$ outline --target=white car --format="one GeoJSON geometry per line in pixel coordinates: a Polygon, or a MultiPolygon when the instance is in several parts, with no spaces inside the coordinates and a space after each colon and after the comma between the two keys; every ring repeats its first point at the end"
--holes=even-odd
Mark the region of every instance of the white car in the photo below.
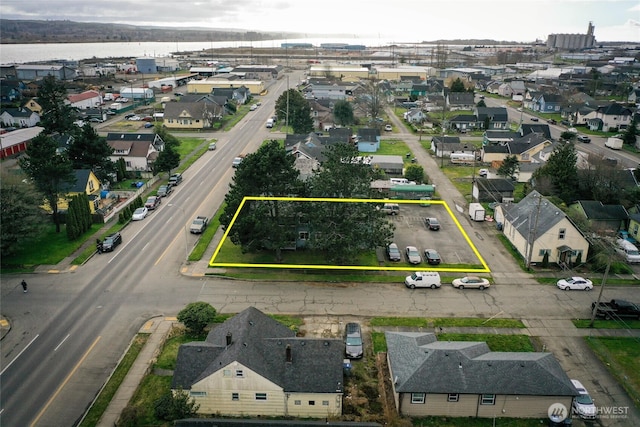
{"type": "Polygon", "coordinates": [[[452,286],[459,289],[472,288],[476,288],[482,290],[490,286],[490,282],[487,279],[474,276],[468,276],[453,280],[452,286]]]}
{"type": "Polygon", "coordinates": [[[392,127],[392,125],[388,124],[385,127],[385,131],[388,131],[389,132],[393,130],[392,127]]]}
{"type": "Polygon", "coordinates": [[[581,277],[571,277],[566,279],[562,279],[557,282],[557,287],[562,290],[586,290],[588,291],[593,289],[592,281],[581,277]]]}
{"type": "Polygon", "coordinates": [[[413,246],[407,246],[405,251],[407,260],[410,264],[419,264],[423,261],[422,260],[421,256],[417,248],[413,246]]]}
{"type": "Polygon", "coordinates": [[[140,207],[135,210],[132,216],[132,221],[142,220],[146,217],[148,213],[148,209],[145,207],[140,207]]]}
{"type": "Polygon", "coordinates": [[[583,385],[577,380],[572,379],[570,380],[578,392],[580,394],[574,398],[572,405],[572,412],[578,416],[583,419],[595,419],[597,414],[597,409],[592,399],[583,385]]]}

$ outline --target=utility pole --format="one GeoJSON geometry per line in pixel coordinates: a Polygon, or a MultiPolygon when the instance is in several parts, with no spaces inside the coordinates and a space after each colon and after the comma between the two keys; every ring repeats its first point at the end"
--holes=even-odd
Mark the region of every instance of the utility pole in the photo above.
{"type": "Polygon", "coordinates": [[[609,257],[607,263],[605,271],[603,277],[599,294],[596,302],[592,311],[589,326],[591,328],[593,328],[597,311],[600,304],[605,285],[607,280],[610,269],[612,257],[609,257]]]}
{"type": "Polygon", "coordinates": [[[286,76],[287,80],[287,88],[286,92],[287,96],[286,101],[286,107],[285,126],[286,132],[288,135],[289,129],[288,130],[289,122],[289,75],[286,76]]]}
{"type": "Polygon", "coordinates": [[[526,267],[528,271],[531,265],[532,259],[532,254],[536,237],[538,222],[542,201],[542,195],[538,195],[538,201],[533,229],[530,229],[529,236],[529,242],[527,254],[526,267]]]}

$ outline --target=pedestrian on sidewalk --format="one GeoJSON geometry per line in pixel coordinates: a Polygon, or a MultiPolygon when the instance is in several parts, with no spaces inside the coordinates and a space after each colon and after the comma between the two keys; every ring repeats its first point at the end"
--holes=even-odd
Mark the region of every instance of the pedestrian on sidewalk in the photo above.
{"type": "Polygon", "coordinates": [[[23,279],[21,283],[23,290],[24,293],[27,293],[27,284],[25,280],[23,279]]]}

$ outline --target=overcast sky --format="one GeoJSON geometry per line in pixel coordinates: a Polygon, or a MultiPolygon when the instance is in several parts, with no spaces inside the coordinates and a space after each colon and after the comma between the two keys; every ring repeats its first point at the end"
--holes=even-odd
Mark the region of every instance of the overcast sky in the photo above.
{"type": "Polygon", "coordinates": [[[545,40],[550,33],[586,33],[590,20],[595,26],[595,36],[598,41],[640,41],[640,1],[623,0],[359,0],[2,0],[0,4],[0,17],[7,19],[67,20],[83,22],[121,23],[137,25],[220,28],[272,31],[299,32],[313,36],[319,34],[347,34],[365,38],[380,38],[409,43],[442,39],[465,39],[470,38],[528,42],[538,39],[545,40]]]}

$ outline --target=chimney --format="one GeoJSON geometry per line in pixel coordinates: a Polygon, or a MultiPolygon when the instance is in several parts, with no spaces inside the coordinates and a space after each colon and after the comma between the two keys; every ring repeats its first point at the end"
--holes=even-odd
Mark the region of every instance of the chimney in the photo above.
{"type": "Polygon", "coordinates": [[[292,363],[292,352],[290,344],[287,344],[285,352],[286,354],[286,362],[288,363],[292,363]]]}
{"type": "Polygon", "coordinates": [[[232,334],[231,332],[227,332],[226,337],[226,345],[227,347],[231,345],[232,343],[232,334]]]}

